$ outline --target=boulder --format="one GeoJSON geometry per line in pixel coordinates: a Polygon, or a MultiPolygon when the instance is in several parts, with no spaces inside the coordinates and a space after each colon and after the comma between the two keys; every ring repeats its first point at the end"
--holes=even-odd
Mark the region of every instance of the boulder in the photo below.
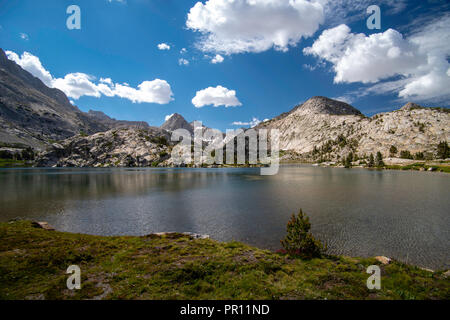
{"type": "Polygon", "coordinates": [[[49,222],[33,222],[33,226],[39,228],[41,228],[46,230],[53,231],[56,229],[54,228],[47,223],[49,222]]]}
{"type": "Polygon", "coordinates": [[[393,260],[389,258],[384,256],[376,256],[375,259],[381,263],[385,265],[389,264],[389,263],[393,260]]]}

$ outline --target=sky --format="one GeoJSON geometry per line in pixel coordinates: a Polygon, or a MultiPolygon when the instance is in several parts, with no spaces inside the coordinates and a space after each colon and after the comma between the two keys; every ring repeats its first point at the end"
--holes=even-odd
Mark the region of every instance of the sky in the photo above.
{"type": "Polygon", "coordinates": [[[289,110],[313,96],[325,96],[350,103],[367,115],[394,110],[411,101],[427,106],[450,107],[450,3],[445,0],[406,1],[402,0],[216,0],[202,1],[178,0],[0,0],[0,47],[7,52],[8,57],[50,86],[63,90],[74,105],[84,111],[99,110],[116,119],[145,121],[154,126],[160,126],[168,116],[178,112],[189,121],[200,120],[207,126],[223,130],[255,125],[289,110]],[[378,19],[369,18],[377,11],[366,12],[372,4],[380,8],[379,29],[367,25],[377,25],[378,19]],[[71,5],[78,6],[80,15],[72,9],[71,5]]]}

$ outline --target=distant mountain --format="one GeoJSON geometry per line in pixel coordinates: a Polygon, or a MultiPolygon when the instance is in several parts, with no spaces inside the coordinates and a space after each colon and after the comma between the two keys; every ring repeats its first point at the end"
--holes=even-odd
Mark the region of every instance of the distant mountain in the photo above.
{"type": "Polygon", "coordinates": [[[84,113],[70,103],[66,95],[60,90],[47,87],[42,81],[23,69],[13,61],[9,60],[4,51],[0,48],[0,143],[7,144],[19,144],[28,145],[38,149],[43,149],[51,142],[68,138],[80,133],[91,134],[119,127],[130,126],[148,127],[148,123],[119,121],[110,118],[103,113],[95,112],[84,113]]]}
{"type": "Polygon", "coordinates": [[[179,129],[184,129],[188,130],[192,135],[194,131],[193,125],[192,125],[186,121],[184,117],[177,113],[175,113],[166,120],[160,128],[169,131],[173,131],[179,129]]]}
{"type": "MultiPolygon", "coordinates": [[[[401,150],[406,150],[413,154],[417,152],[424,152],[424,156],[434,157],[437,144],[441,141],[450,140],[450,114],[448,109],[432,108],[425,108],[413,103],[409,103],[397,111],[382,113],[369,118],[353,107],[345,103],[322,97],[314,97],[290,111],[271,120],[263,122],[253,129],[278,129],[280,133],[280,147],[286,160],[329,161],[341,161],[351,152],[360,159],[367,159],[369,154],[376,154],[379,150],[386,158],[392,145],[398,149],[397,157],[401,150]]],[[[170,132],[182,127],[192,133],[193,123],[188,123],[180,114],[175,114],[160,127],[144,130],[133,128],[116,129],[87,136],[78,135],[53,145],[48,151],[40,155],[37,161],[38,165],[55,166],[170,166],[174,164],[170,156],[174,143],[170,141],[170,132]]],[[[108,122],[109,118],[103,114],[90,111],[91,116],[95,116],[99,122],[108,122]]],[[[238,138],[236,137],[225,143],[236,143],[238,138]]],[[[213,141],[203,140],[201,144],[205,146],[213,141]]],[[[249,153],[248,140],[244,152],[249,153]]],[[[225,148],[224,143],[219,143],[218,147],[225,148]]]]}
{"type": "Polygon", "coordinates": [[[412,153],[421,152],[433,154],[439,141],[450,140],[450,114],[448,109],[434,108],[425,108],[413,103],[409,103],[400,109],[392,112],[381,113],[369,118],[365,116],[357,109],[345,103],[323,97],[314,97],[290,111],[278,117],[260,124],[256,128],[278,129],[280,133],[280,149],[294,151],[298,154],[308,159],[339,160],[351,152],[361,157],[380,151],[385,157],[389,156],[389,149],[393,145],[399,150],[407,150],[412,153]]]}
{"type": "Polygon", "coordinates": [[[104,113],[100,111],[96,111],[90,110],[87,114],[90,118],[102,124],[108,128],[108,129],[117,128],[124,128],[122,127],[131,128],[143,129],[145,130],[150,128],[150,127],[147,122],[141,121],[135,121],[117,120],[108,116],[104,113]]]}

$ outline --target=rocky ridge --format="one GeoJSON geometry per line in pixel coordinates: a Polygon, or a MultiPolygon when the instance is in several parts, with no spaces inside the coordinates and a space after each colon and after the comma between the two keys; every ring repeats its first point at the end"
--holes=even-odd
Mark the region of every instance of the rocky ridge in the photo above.
{"type": "Polygon", "coordinates": [[[170,152],[172,145],[168,132],[157,128],[151,128],[146,130],[131,128],[120,128],[98,133],[88,136],[78,135],[65,140],[60,143],[55,143],[46,151],[40,154],[36,162],[36,166],[53,167],[138,167],[161,166],[169,165],[170,156],[170,152]]]}
{"type": "Polygon", "coordinates": [[[149,124],[142,122],[135,122],[119,121],[111,118],[100,112],[91,111],[87,113],[81,111],[71,103],[65,94],[57,89],[47,87],[42,81],[23,69],[13,61],[9,60],[4,51],[0,48],[0,142],[5,144],[30,146],[38,150],[43,150],[53,142],[71,137],[80,133],[91,134],[120,127],[132,127],[147,128],[149,124]]]}
{"type": "Polygon", "coordinates": [[[371,153],[381,152],[386,158],[392,145],[399,150],[408,150],[413,154],[417,152],[423,152],[431,155],[435,153],[437,144],[441,141],[450,141],[450,114],[448,109],[436,108],[425,108],[413,103],[409,103],[400,109],[395,111],[382,113],[370,117],[366,117],[356,109],[344,103],[323,97],[313,97],[283,116],[262,123],[255,129],[280,129],[280,149],[294,152],[298,157],[311,160],[320,157],[330,160],[337,160],[341,159],[350,152],[364,157],[371,153]]]}

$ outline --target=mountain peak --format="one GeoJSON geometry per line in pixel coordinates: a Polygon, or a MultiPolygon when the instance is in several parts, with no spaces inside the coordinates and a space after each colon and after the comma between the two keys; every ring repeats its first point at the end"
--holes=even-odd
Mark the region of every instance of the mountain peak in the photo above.
{"type": "Polygon", "coordinates": [[[362,113],[358,110],[352,106],[346,103],[321,96],[316,96],[311,98],[301,105],[295,109],[303,113],[317,114],[340,115],[362,115],[362,113]]]}
{"type": "Polygon", "coordinates": [[[403,106],[400,110],[409,111],[415,109],[421,108],[423,107],[417,104],[412,102],[409,102],[403,106]]]}
{"type": "Polygon", "coordinates": [[[175,113],[167,119],[161,127],[161,129],[163,129],[169,131],[173,131],[179,129],[185,129],[192,133],[193,129],[191,125],[185,120],[183,116],[177,113],[175,113]]]}

